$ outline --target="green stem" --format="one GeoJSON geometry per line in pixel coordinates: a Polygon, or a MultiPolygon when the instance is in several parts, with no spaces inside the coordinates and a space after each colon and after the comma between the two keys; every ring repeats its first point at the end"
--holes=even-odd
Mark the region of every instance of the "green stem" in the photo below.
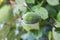
{"type": "Polygon", "coordinates": [[[42,6],[45,0],[41,0],[43,1],[37,5],[40,5],[40,8],[42,6]]]}

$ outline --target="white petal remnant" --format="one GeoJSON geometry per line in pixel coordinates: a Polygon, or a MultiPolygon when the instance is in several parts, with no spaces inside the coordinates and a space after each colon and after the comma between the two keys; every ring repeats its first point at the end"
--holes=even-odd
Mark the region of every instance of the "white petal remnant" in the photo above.
{"type": "Polygon", "coordinates": [[[16,36],[17,35],[19,34],[19,30],[17,28],[15,31],[16,36]]]}
{"type": "Polygon", "coordinates": [[[5,40],[8,40],[6,37],[5,40]]]}
{"type": "Polygon", "coordinates": [[[0,31],[4,26],[4,24],[0,24],[0,31]]]}

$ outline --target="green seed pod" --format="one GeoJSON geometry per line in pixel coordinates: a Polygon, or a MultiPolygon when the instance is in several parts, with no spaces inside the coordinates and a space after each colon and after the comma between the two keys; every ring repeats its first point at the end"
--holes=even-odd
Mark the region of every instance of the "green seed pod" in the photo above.
{"type": "Polygon", "coordinates": [[[22,23],[23,28],[27,31],[31,31],[30,30],[34,29],[38,30],[39,28],[39,21],[40,19],[38,15],[32,12],[27,12],[24,16],[23,14],[23,19],[21,25],[22,23]]]}
{"type": "Polygon", "coordinates": [[[39,22],[40,18],[38,15],[32,12],[28,12],[24,15],[23,16],[23,21],[27,24],[33,24],[39,22]]]}

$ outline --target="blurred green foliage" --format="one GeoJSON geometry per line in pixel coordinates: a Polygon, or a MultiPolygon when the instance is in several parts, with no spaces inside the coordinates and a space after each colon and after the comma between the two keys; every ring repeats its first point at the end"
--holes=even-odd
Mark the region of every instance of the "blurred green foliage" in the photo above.
{"type": "Polygon", "coordinates": [[[0,40],[60,40],[59,36],[60,38],[60,29],[59,31],[60,27],[60,0],[0,0],[0,40]]]}

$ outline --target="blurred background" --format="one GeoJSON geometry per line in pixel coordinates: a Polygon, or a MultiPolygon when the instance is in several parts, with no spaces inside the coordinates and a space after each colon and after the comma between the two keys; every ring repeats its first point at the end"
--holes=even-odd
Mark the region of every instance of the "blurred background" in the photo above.
{"type": "Polygon", "coordinates": [[[60,40],[59,38],[60,36],[59,32],[60,34],[60,28],[59,30],[60,24],[60,3],[59,5],[60,1],[58,0],[0,0],[0,40],[60,40]],[[53,29],[54,28],[56,29],[53,29]]]}

